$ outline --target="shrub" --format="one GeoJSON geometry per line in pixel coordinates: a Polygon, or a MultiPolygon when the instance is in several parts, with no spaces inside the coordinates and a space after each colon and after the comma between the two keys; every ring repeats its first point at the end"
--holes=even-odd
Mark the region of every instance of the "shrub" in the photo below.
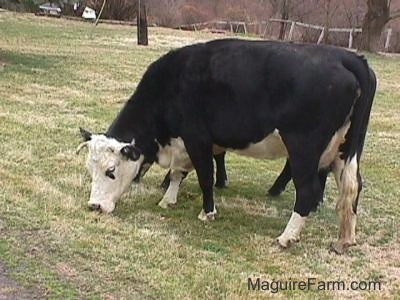
{"type": "Polygon", "coordinates": [[[19,0],[20,4],[22,4],[25,10],[25,11],[34,13],[38,11],[39,9],[39,4],[33,0],[19,0]]]}
{"type": "MultiPolygon", "coordinates": [[[[137,4],[136,1],[128,0],[114,0],[112,1],[107,1],[102,14],[102,19],[125,20],[125,21],[134,20],[136,17],[137,4]]],[[[87,6],[95,10],[97,14],[100,12],[102,4],[103,4],[103,0],[87,0],[86,5],[87,6]]]]}
{"type": "Polygon", "coordinates": [[[199,9],[191,5],[185,5],[181,7],[180,11],[182,22],[185,24],[191,24],[205,21],[207,18],[206,14],[204,13],[199,9]]]}

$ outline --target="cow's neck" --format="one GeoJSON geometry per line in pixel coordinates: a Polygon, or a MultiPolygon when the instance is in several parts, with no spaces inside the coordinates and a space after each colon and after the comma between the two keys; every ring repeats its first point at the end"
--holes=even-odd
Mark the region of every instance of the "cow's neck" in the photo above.
{"type": "Polygon", "coordinates": [[[158,149],[158,145],[157,142],[161,137],[166,135],[161,129],[166,126],[159,126],[162,121],[162,109],[160,101],[154,98],[155,94],[144,94],[139,86],[135,93],[126,104],[112,124],[106,134],[107,136],[112,137],[121,142],[130,143],[133,141],[135,145],[142,151],[147,161],[152,162],[155,160],[158,149]]]}

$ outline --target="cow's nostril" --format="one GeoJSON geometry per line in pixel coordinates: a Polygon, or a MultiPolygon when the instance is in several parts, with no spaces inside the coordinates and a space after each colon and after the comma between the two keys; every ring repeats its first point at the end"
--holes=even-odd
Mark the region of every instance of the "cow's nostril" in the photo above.
{"type": "Polygon", "coordinates": [[[94,211],[100,211],[101,209],[101,208],[100,204],[89,204],[89,210],[94,211]]]}

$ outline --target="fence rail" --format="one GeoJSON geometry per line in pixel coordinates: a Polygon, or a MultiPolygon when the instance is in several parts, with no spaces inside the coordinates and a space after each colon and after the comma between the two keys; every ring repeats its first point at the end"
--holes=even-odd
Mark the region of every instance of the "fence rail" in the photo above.
{"type": "MultiPolygon", "coordinates": [[[[323,40],[327,32],[346,33],[348,34],[348,48],[353,48],[354,40],[354,35],[362,32],[362,28],[335,28],[337,27],[330,28],[319,25],[311,24],[290,20],[272,18],[266,21],[254,22],[228,21],[213,21],[189,24],[184,24],[175,28],[197,31],[206,28],[210,29],[210,28],[214,29],[220,26],[229,27],[229,30],[232,34],[241,32],[247,35],[249,33],[248,26],[258,26],[262,32],[261,37],[266,38],[268,29],[269,29],[272,23],[290,24],[289,32],[286,40],[291,41],[293,40],[294,31],[296,26],[306,28],[314,29],[320,31],[316,44],[320,44],[323,40]]],[[[385,38],[384,49],[386,52],[389,50],[391,38],[393,33],[392,27],[385,30],[385,38]]]]}

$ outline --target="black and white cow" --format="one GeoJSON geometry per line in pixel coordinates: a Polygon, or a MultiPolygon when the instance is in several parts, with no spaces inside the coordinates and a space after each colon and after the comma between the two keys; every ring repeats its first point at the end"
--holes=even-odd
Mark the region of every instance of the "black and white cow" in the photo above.
{"type": "Polygon", "coordinates": [[[260,158],[273,159],[279,157],[290,157],[288,167],[296,189],[296,199],[292,215],[284,231],[278,238],[279,245],[286,247],[299,240],[301,231],[310,212],[316,209],[322,197],[327,172],[331,170],[334,174],[339,190],[337,209],[339,225],[339,239],[333,246],[334,250],[340,253],[355,243],[355,229],[358,198],[361,190],[361,180],[359,165],[376,85],[376,77],[363,57],[336,47],[266,41],[217,40],[181,48],[168,53],[149,66],[135,92],[104,135],[90,135],[80,147],[89,146],[87,164],[93,178],[89,205],[107,212],[114,210],[115,203],[142,167],[157,162],[162,165],[174,165],[174,161],[166,160],[162,153],[173,151],[180,162],[175,165],[184,165],[185,161],[194,166],[203,195],[203,209],[198,218],[211,221],[216,213],[213,196],[213,149],[233,150],[241,154],[260,158]]]}

